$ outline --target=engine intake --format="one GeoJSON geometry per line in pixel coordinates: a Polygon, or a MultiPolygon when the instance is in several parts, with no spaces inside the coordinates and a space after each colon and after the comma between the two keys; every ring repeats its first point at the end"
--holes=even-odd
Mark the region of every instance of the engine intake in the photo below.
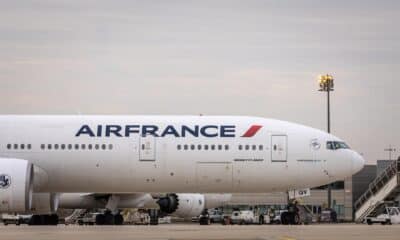
{"type": "Polygon", "coordinates": [[[27,161],[22,159],[0,158],[0,212],[10,213],[17,212],[25,212],[31,209],[32,204],[33,182],[33,165],[27,161]]]}

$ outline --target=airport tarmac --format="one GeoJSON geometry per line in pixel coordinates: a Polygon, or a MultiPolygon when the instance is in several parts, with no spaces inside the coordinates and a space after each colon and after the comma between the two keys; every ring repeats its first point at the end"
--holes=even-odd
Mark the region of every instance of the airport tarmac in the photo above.
{"type": "Polygon", "coordinates": [[[324,240],[349,239],[370,240],[374,239],[385,240],[399,239],[400,235],[400,225],[392,225],[388,226],[374,225],[373,226],[354,224],[315,225],[299,226],[265,225],[260,226],[256,225],[246,226],[227,226],[217,225],[203,226],[191,224],[168,224],[170,225],[148,226],[78,226],[72,225],[66,226],[62,225],[56,226],[38,226],[34,227],[28,226],[0,226],[0,240],[24,240],[29,239],[52,240],[73,240],[77,239],[88,240],[121,240],[144,239],[167,240],[239,240],[324,240]]]}

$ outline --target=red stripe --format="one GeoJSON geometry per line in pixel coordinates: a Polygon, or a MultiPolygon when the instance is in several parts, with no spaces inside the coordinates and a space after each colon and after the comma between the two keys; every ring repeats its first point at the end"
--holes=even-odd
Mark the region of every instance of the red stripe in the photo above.
{"type": "Polygon", "coordinates": [[[252,125],[246,132],[245,134],[240,137],[252,137],[263,127],[260,125],[252,125]]]}

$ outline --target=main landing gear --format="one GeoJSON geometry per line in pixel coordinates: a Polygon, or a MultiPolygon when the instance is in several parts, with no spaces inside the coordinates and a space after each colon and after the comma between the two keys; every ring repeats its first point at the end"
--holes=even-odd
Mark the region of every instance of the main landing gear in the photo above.
{"type": "Polygon", "coordinates": [[[54,214],[50,214],[52,215],[32,215],[28,223],[28,225],[57,225],[59,221],[58,215],[54,214]]]}
{"type": "Polygon", "coordinates": [[[110,212],[112,211],[107,211],[103,214],[98,214],[96,217],[96,225],[123,225],[124,219],[123,221],[123,216],[119,213],[115,214],[115,215],[110,212]]]}

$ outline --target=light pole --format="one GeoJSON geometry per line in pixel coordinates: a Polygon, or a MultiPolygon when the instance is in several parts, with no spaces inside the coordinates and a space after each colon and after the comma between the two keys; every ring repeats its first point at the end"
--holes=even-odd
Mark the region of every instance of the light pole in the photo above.
{"type": "Polygon", "coordinates": [[[391,160],[392,155],[393,154],[391,153],[396,151],[396,148],[392,147],[392,145],[389,145],[389,148],[383,150],[389,152],[389,160],[391,160]]]}
{"type": "MultiPolygon", "coordinates": [[[[334,91],[334,80],[332,76],[328,74],[324,75],[320,75],[318,81],[319,79],[319,91],[323,92],[327,92],[327,132],[329,133],[331,132],[330,115],[330,92],[333,91],[334,91]]],[[[328,208],[331,208],[331,184],[328,184],[328,208]]]]}

